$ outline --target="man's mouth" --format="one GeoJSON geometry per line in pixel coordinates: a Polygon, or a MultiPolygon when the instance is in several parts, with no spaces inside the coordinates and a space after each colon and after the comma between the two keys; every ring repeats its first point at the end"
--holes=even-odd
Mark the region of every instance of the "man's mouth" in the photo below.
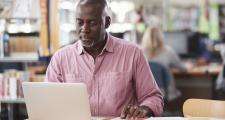
{"type": "Polygon", "coordinates": [[[80,40],[84,43],[89,43],[93,42],[91,39],[87,38],[83,38],[80,40]]]}
{"type": "Polygon", "coordinates": [[[83,38],[83,40],[90,40],[90,38],[83,38]]]}
{"type": "Polygon", "coordinates": [[[81,36],[80,38],[84,41],[88,41],[92,39],[89,37],[85,37],[81,36]]]}
{"type": "Polygon", "coordinates": [[[88,43],[92,42],[92,40],[90,39],[82,39],[83,42],[88,43]]]}
{"type": "Polygon", "coordinates": [[[88,39],[86,39],[82,38],[81,40],[84,46],[89,47],[93,45],[94,43],[93,42],[95,41],[88,39]]]}

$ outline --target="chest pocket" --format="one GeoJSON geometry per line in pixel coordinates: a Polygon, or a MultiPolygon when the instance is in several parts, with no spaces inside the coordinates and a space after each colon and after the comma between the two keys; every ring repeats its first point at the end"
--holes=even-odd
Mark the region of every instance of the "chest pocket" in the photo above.
{"type": "Polygon", "coordinates": [[[127,92],[128,89],[131,84],[131,82],[130,73],[128,72],[106,72],[108,73],[103,73],[101,78],[102,84],[102,89],[109,94],[106,95],[106,96],[118,99],[119,98],[124,97],[124,96],[127,92]]]}
{"type": "Polygon", "coordinates": [[[73,73],[75,74],[71,73],[68,73],[70,74],[65,74],[65,82],[70,83],[77,83],[84,82],[84,76],[80,75],[73,73]]]}

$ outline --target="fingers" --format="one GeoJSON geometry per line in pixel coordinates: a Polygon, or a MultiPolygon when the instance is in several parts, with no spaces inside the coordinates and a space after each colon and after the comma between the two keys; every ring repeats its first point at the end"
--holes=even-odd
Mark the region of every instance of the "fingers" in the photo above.
{"type": "Polygon", "coordinates": [[[139,109],[140,112],[139,113],[137,117],[138,118],[142,118],[146,117],[147,113],[147,111],[143,109],[139,109]]]}
{"type": "Polygon", "coordinates": [[[129,118],[127,119],[134,117],[134,113],[138,110],[138,107],[136,106],[131,106],[129,110],[128,111],[127,117],[125,118],[129,118]]]}
{"type": "Polygon", "coordinates": [[[133,112],[133,117],[136,117],[134,118],[139,117],[140,113],[141,113],[140,109],[136,109],[134,113],[133,112]]]}
{"type": "Polygon", "coordinates": [[[122,111],[121,116],[122,119],[132,119],[130,118],[134,119],[141,118],[145,118],[147,115],[148,111],[147,111],[141,107],[137,106],[133,106],[129,105],[127,107],[126,105],[122,111]]]}
{"type": "Polygon", "coordinates": [[[126,118],[128,113],[129,113],[129,108],[130,110],[131,105],[128,105],[124,107],[121,114],[121,118],[124,119],[126,118]]]}

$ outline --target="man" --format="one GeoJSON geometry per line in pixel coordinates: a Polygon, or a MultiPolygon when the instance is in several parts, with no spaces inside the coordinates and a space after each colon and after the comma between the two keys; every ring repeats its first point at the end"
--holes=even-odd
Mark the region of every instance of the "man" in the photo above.
{"type": "Polygon", "coordinates": [[[82,82],[86,84],[88,90],[92,116],[115,116],[113,117],[121,116],[121,118],[142,118],[152,116],[158,116],[161,114],[163,107],[163,102],[161,93],[154,79],[147,62],[143,55],[142,51],[134,45],[118,38],[113,37],[105,31],[110,26],[110,18],[106,13],[106,6],[107,8],[106,0],[79,0],[76,10],[76,32],[79,37],[79,41],[63,48],[54,54],[48,67],[46,74],[46,81],[53,82],[82,82]]]}

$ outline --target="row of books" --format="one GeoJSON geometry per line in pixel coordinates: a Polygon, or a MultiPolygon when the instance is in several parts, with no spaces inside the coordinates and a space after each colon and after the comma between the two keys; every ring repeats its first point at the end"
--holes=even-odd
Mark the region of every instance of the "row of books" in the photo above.
{"type": "Polygon", "coordinates": [[[0,74],[0,98],[3,99],[14,99],[23,98],[22,86],[22,82],[27,81],[29,81],[30,77],[29,72],[25,71],[9,70],[5,71],[4,73],[0,74]]]}

